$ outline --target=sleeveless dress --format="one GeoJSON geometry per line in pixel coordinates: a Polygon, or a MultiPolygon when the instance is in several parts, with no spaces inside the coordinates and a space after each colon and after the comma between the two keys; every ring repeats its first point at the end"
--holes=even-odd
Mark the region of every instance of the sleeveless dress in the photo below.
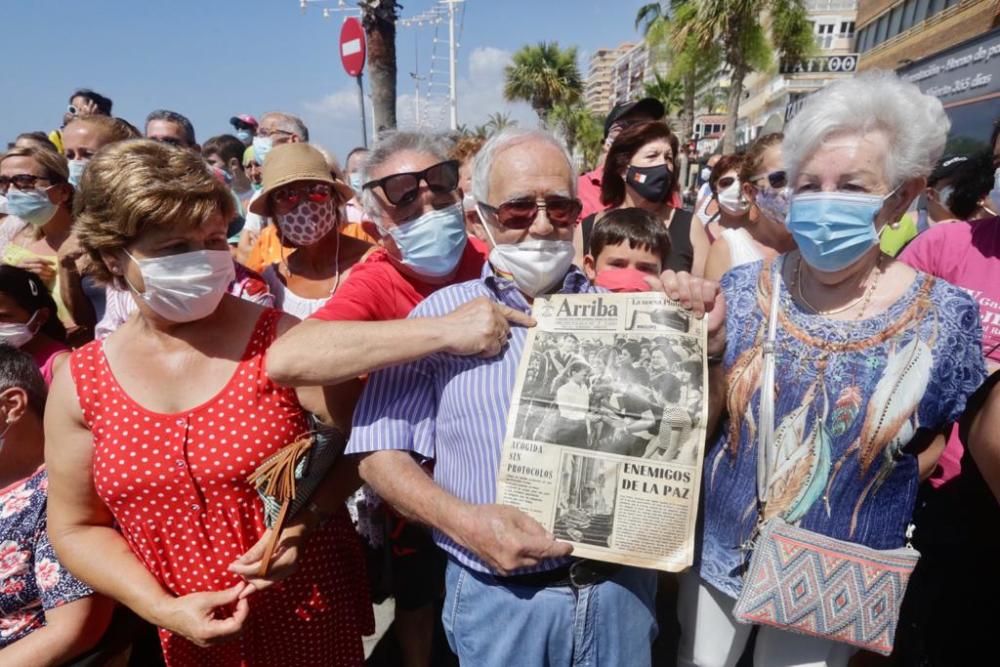
{"type": "MultiPolygon", "coordinates": [[[[268,310],[262,314],[233,376],[217,396],[187,411],[163,415],[144,408],[125,393],[111,371],[100,340],[75,351],[69,360],[83,416],[94,437],[93,477],[97,493],[110,510],[131,551],[167,591],[176,596],[197,592],[224,590],[242,580],[226,567],[258,541],[265,531],[262,503],[246,478],[267,457],[307,429],[306,416],[291,389],[272,384],[264,370],[265,352],[275,337],[280,311],[268,310]]],[[[364,662],[361,635],[374,632],[360,544],[344,508],[329,521],[311,536],[300,556],[297,571],[281,583],[249,596],[250,612],[241,635],[221,645],[201,649],[185,639],[161,629],[160,637],[167,666],[319,665],[360,665],[364,662]]]]}

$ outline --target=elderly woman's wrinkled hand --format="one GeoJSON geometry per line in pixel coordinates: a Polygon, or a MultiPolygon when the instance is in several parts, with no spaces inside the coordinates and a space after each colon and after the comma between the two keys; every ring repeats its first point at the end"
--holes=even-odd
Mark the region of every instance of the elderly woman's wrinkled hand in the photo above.
{"type": "Polygon", "coordinates": [[[659,278],[649,277],[645,280],[655,289],[663,291],[670,299],[678,302],[700,320],[707,315],[706,323],[708,335],[707,353],[711,356],[721,355],[725,348],[725,321],[726,309],[724,296],[717,282],[693,276],[686,272],[676,272],[668,270],[662,273],[659,278]]]}

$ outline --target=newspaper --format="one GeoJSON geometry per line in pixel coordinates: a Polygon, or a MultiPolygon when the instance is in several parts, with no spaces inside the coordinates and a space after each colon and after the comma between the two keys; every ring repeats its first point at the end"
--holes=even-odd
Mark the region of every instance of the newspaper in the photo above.
{"type": "Polygon", "coordinates": [[[561,540],[572,542],[576,556],[674,572],[691,566],[707,417],[705,324],[660,293],[556,295],[535,298],[533,314],[539,324],[530,330],[517,379],[499,467],[497,502],[521,508],[561,540]]]}

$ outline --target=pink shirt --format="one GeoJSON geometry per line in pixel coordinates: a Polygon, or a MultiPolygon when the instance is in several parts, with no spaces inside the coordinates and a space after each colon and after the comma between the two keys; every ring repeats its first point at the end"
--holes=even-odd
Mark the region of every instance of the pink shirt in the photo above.
{"type": "MultiPolygon", "coordinates": [[[[939,224],[916,237],[899,255],[899,259],[916,269],[943,279],[968,292],[979,304],[983,336],[983,350],[989,364],[1000,365],[1000,216],[972,222],[958,221],[939,224]]],[[[952,431],[946,449],[929,481],[935,489],[959,474],[961,458],[964,450],[956,426],[952,431]]]]}

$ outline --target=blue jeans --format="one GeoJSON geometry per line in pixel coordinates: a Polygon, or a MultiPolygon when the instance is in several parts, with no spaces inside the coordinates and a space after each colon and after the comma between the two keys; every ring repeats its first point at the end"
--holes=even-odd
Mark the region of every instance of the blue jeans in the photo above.
{"type": "Polygon", "coordinates": [[[599,584],[578,589],[570,587],[535,587],[506,585],[498,578],[468,569],[450,559],[446,571],[446,598],[443,613],[443,625],[450,645],[462,664],[478,667],[507,667],[511,665],[566,667],[628,666],[641,667],[651,665],[651,643],[657,635],[655,612],[656,575],[654,571],[624,567],[610,579],[599,584]]]}

